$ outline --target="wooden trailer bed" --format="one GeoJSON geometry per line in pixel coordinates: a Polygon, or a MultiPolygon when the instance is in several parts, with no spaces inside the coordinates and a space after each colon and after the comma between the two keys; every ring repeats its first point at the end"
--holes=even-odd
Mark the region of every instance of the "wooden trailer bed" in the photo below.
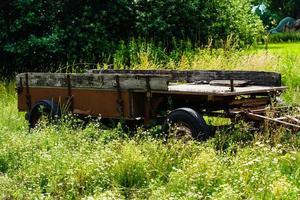
{"type": "Polygon", "coordinates": [[[249,112],[256,109],[255,115],[264,115],[264,109],[271,104],[273,98],[281,94],[287,88],[281,85],[281,74],[272,72],[246,71],[237,71],[199,70],[190,71],[164,70],[89,70],[84,74],[46,73],[22,73],[17,76],[18,108],[21,111],[27,111],[29,123],[33,123],[32,117],[34,113],[38,113],[37,108],[41,104],[48,106],[50,110],[63,108],[73,113],[81,115],[101,116],[106,119],[121,119],[134,121],[141,118],[145,124],[149,124],[158,119],[167,117],[166,114],[173,110],[189,107],[201,115],[229,117],[234,118],[238,113],[249,112]]]}

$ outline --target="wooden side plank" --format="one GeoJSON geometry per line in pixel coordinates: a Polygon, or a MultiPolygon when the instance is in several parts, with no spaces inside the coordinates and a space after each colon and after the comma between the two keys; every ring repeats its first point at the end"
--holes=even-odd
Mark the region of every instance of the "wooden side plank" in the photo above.
{"type": "Polygon", "coordinates": [[[115,73],[122,74],[132,74],[165,75],[171,75],[172,77],[171,81],[178,81],[180,82],[185,81],[189,83],[193,82],[204,81],[209,82],[213,80],[228,80],[232,79],[237,80],[248,80],[250,85],[274,86],[281,86],[281,75],[275,72],[255,71],[241,71],[207,70],[193,70],[189,71],[167,70],[102,70],[95,69],[91,70],[88,70],[87,73],[96,74],[111,74],[115,73]]]}
{"type": "Polygon", "coordinates": [[[279,87],[269,86],[256,86],[236,87],[235,86],[234,91],[231,91],[230,87],[222,86],[216,86],[205,84],[200,84],[196,85],[192,84],[173,84],[175,85],[170,84],[168,88],[169,88],[169,92],[173,93],[190,94],[206,95],[221,96],[234,96],[252,94],[265,94],[272,93],[279,94],[287,88],[284,86],[279,87]]]}
{"type": "MultiPolygon", "coordinates": [[[[70,84],[72,88],[85,88],[108,89],[117,89],[117,82],[116,77],[119,76],[120,89],[124,90],[131,89],[148,89],[147,78],[149,81],[149,85],[151,90],[168,90],[168,82],[171,76],[165,75],[159,75],[161,76],[153,75],[147,75],[139,76],[131,74],[76,74],[54,73],[28,73],[28,79],[30,87],[68,87],[67,75],[71,76],[70,77],[70,84]]],[[[17,81],[20,85],[20,79],[23,85],[25,85],[25,73],[17,75],[17,81]]]]}

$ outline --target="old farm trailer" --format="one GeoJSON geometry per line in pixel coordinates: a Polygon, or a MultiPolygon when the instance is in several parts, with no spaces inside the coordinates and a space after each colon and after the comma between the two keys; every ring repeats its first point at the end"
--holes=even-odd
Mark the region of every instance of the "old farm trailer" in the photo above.
{"type": "Polygon", "coordinates": [[[193,71],[145,70],[98,70],[94,69],[82,74],[76,73],[69,74],[61,73],[21,73],[17,77],[18,107],[19,111],[27,111],[27,118],[31,127],[35,126],[43,112],[53,117],[55,115],[60,116],[63,109],[82,116],[100,116],[104,119],[121,119],[127,122],[133,122],[142,121],[146,125],[162,123],[166,127],[178,127],[178,132],[188,133],[195,138],[204,138],[209,135],[210,129],[202,116],[216,116],[235,119],[238,114],[251,121],[263,121],[267,120],[286,126],[295,130],[299,128],[298,119],[294,117],[281,116],[275,115],[271,117],[267,116],[266,112],[271,104],[273,98],[281,94],[287,88],[281,85],[281,75],[273,72],[247,71],[219,71],[213,70],[205,71],[197,70],[193,71]]]}

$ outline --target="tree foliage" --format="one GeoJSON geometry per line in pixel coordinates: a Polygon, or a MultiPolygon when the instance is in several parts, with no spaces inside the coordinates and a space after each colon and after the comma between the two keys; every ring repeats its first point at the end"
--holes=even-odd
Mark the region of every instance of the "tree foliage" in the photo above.
{"type": "Polygon", "coordinates": [[[278,16],[282,18],[288,16],[295,18],[300,18],[300,0],[270,0],[269,3],[270,10],[271,10],[279,15],[278,16]]]}
{"type": "Polygon", "coordinates": [[[249,44],[253,42],[261,29],[261,24],[258,18],[251,13],[250,0],[214,0],[210,1],[200,0],[127,0],[95,1],[47,0],[40,1],[36,0],[6,0],[0,2],[0,68],[3,74],[10,74],[15,71],[45,71],[66,63],[89,62],[97,63],[108,62],[120,44],[126,44],[130,39],[139,37],[151,42],[162,45],[168,48],[173,48],[172,44],[173,40],[189,40],[195,45],[205,45],[210,37],[218,41],[225,40],[230,35],[238,38],[241,44],[249,44]]]}
{"type": "Polygon", "coordinates": [[[259,15],[267,29],[271,27],[276,26],[279,22],[281,20],[286,17],[291,17],[296,19],[300,19],[300,0],[255,0],[252,2],[254,5],[263,4],[267,7],[265,11],[263,12],[259,12],[261,11],[257,10],[257,14],[259,15]]]}

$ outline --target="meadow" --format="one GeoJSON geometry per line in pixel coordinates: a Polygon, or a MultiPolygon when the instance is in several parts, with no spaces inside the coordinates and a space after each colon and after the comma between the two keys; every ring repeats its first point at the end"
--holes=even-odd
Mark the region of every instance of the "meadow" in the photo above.
{"type": "MultiPolygon", "coordinates": [[[[5,199],[233,199],[300,199],[300,134],[294,134],[282,128],[277,129],[267,128],[260,132],[250,132],[248,124],[242,122],[233,126],[231,129],[218,131],[215,137],[201,142],[193,141],[185,142],[173,140],[166,144],[158,137],[160,133],[160,127],[154,127],[150,129],[139,127],[133,136],[123,132],[120,125],[113,129],[106,129],[96,120],[84,128],[73,125],[72,121],[66,120],[59,125],[47,125],[42,122],[37,128],[29,133],[27,124],[24,118],[24,113],[18,113],[16,105],[17,101],[13,83],[0,83],[0,198],[5,199]]],[[[132,68],[139,69],[158,69],[162,68],[173,69],[182,69],[257,70],[276,71],[282,73],[283,83],[290,88],[281,96],[286,103],[291,105],[300,103],[300,43],[285,43],[283,44],[269,44],[267,50],[262,46],[252,47],[246,50],[230,49],[212,49],[208,47],[203,49],[187,50],[180,55],[170,56],[162,62],[156,58],[162,53],[153,51],[152,47],[145,47],[138,52],[132,61],[132,68]]],[[[120,68],[123,68],[121,58],[113,63],[120,68]]]]}

